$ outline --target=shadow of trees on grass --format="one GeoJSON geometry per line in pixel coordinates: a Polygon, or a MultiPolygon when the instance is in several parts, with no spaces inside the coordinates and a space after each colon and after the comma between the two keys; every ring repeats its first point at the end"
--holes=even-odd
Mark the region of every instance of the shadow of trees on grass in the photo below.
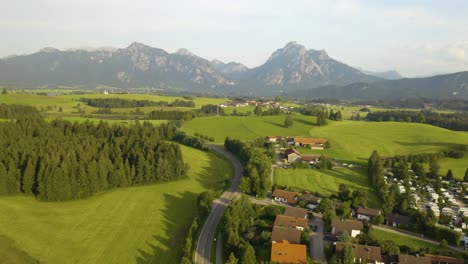
{"type": "Polygon", "coordinates": [[[185,191],[179,196],[168,194],[164,194],[164,201],[166,205],[162,211],[161,209],[161,216],[163,219],[163,225],[161,226],[161,230],[154,230],[154,233],[149,241],[146,241],[146,247],[137,250],[136,263],[140,264],[161,263],[179,263],[182,255],[182,247],[187,234],[194,217],[198,195],[195,193],[185,191]],[[164,245],[168,248],[164,248],[159,245],[164,245]]]}

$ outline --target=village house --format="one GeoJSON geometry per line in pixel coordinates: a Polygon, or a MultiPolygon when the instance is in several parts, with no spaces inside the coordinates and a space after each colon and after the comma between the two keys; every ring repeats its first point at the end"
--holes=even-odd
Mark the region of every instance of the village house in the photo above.
{"type": "Polygon", "coordinates": [[[301,156],[301,160],[307,162],[311,164],[316,164],[319,160],[321,156],[321,155],[304,154],[302,155],[301,156]]]}
{"type": "Polygon", "coordinates": [[[285,203],[293,205],[297,202],[296,194],[297,193],[279,189],[275,189],[272,194],[272,198],[276,201],[278,202],[285,203]]]}
{"type": "Polygon", "coordinates": [[[299,162],[303,159],[301,159],[301,154],[294,149],[292,148],[290,148],[285,151],[285,159],[287,159],[288,163],[299,162]]]}
{"type": "Polygon", "coordinates": [[[410,222],[411,218],[410,217],[398,214],[391,213],[387,213],[385,216],[385,224],[390,226],[397,227],[403,227],[407,226],[410,222]]]}
{"type": "Polygon", "coordinates": [[[335,247],[336,245],[335,251],[337,255],[341,255],[347,246],[351,248],[353,255],[354,259],[354,263],[363,263],[384,264],[382,258],[381,251],[380,247],[371,246],[363,245],[353,244],[342,242],[335,242],[335,247]]]}
{"type": "Polygon", "coordinates": [[[307,219],[308,217],[308,212],[306,209],[297,207],[287,207],[283,215],[298,218],[302,218],[307,219]]]}
{"type": "Polygon", "coordinates": [[[284,138],[281,136],[267,136],[266,138],[266,142],[271,143],[276,143],[282,140],[284,138]]]}
{"type": "Polygon", "coordinates": [[[452,257],[436,255],[427,254],[425,255],[431,258],[431,262],[435,264],[462,264],[464,263],[464,259],[452,257]]]}
{"type": "Polygon", "coordinates": [[[312,210],[316,208],[319,204],[321,202],[321,198],[317,196],[310,194],[306,193],[302,193],[298,198],[299,203],[300,202],[303,201],[306,203],[306,207],[312,210]]]}
{"type": "Polygon", "coordinates": [[[380,215],[380,211],[377,209],[365,207],[358,207],[357,209],[353,211],[353,215],[358,219],[361,220],[372,221],[374,217],[380,215]]]}
{"type": "Polygon", "coordinates": [[[288,241],[289,243],[296,244],[300,244],[302,231],[298,229],[294,228],[287,228],[278,226],[274,226],[272,232],[271,237],[271,241],[274,243],[280,243],[283,241],[288,241]]]}
{"type": "Polygon", "coordinates": [[[337,237],[342,235],[345,231],[352,237],[355,237],[360,234],[362,229],[363,229],[363,223],[359,221],[351,220],[345,220],[333,219],[332,222],[332,231],[331,233],[337,237]]]}
{"type": "Polygon", "coordinates": [[[309,227],[307,220],[304,218],[300,218],[283,215],[277,215],[275,219],[274,226],[276,226],[286,228],[295,228],[302,231],[307,230],[309,227]]]}
{"type": "Polygon", "coordinates": [[[271,248],[271,263],[299,263],[303,264],[307,263],[307,258],[306,245],[298,244],[291,244],[286,241],[276,243],[272,243],[271,248]]]}
{"type": "Polygon", "coordinates": [[[397,254],[395,255],[383,255],[382,258],[385,264],[431,264],[431,257],[427,256],[417,256],[402,254],[397,254]]]}
{"type": "Polygon", "coordinates": [[[329,141],[327,139],[321,138],[305,138],[298,137],[294,138],[294,145],[297,147],[308,147],[312,149],[318,149],[322,150],[325,148],[325,144],[329,141]]]}

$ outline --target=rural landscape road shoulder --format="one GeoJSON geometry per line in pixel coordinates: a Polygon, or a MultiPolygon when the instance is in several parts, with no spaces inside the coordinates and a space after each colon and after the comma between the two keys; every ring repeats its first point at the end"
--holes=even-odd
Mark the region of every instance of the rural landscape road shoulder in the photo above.
{"type": "Polygon", "coordinates": [[[227,158],[233,163],[235,170],[235,175],[229,188],[221,196],[221,197],[213,201],[212,205],[212,209],[203,226],[198,239],[194,259],[194,263],[199,264],[209,264],[211,256],[211,247],[215,232],[218,224],[226,208],[230,202],[238,193],[236,192],[238,184],[243,172],[242,165],[236,157],[222,148],[214,145],[209,144],[208,147],[227,158]]]}

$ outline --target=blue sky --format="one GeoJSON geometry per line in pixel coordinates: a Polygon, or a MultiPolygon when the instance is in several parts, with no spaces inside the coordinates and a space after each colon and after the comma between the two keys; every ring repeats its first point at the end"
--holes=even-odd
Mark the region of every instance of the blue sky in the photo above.
{"type": "Polygon", "coordinates": [[[2,37],[0,48],[0,57],[15,54],[32,53],[44,47],[52,46],[60,49],[103,46],[124,47],[135,41],[174,52],[179,48],[186,48],[198,55],[210,59],[219,59],[223,61],[238,61],[250,67],[261,65],[273,51],[283,46],[291,40],[313,49],[325,49],[331,57],[353,66],[376,71],[395,69],[405,76],[417,76],[468,70],[468,1],[352,1],[324,1],[304,0],[288,1],[266,0],[238,0],[234,1],[214,0],[189,1],[185,0],[160,1],[156,0],[82,0],[78,1],[62,0],[15,0],[2,3],[0,21],[0,33],[2,37]]]}

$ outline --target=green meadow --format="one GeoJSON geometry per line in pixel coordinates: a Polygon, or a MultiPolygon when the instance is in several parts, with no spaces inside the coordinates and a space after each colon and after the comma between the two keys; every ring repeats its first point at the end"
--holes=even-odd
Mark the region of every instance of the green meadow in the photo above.
{"type": "MultiPolygon", "coordinates": [[[[0,103],[15,104],[25,104],[34,106],[40,108],[52,107],[53,109],[48,111],[49,114],[59,114],[58,110],[61,106],[64,113],[77,113],[77,104],[80,104],[87,114],[88,114],[99,109],[85,104],[85,103],[78,101],[82,98],[119,98],[131,100],[141,100],[173,102],[177,99],[180,100],[187,100],[182,97],[168,96],[162,96],[142,94],[94,94],[72,95],[68,95],[48,96],[28,94],[11,93],[9,94],[0,96],[0,103]]],[[[166,109],[186,111],[196,109],[200,109],[202,105],[211,104],[220,104],[230,100],[223,98],[192,97],[195,104],[195,108],[179,107],[163,108],[166,109]]],[[[119,114],[134,112],[137,108],[112,108],[112,111],[119,114]]],[[[146,113],[155,110],[163,109],[160,107],[141,107],[139,110],[146,113]]]]}
{"type": "Polygon", "coordinates": [[[460,159],[446,158],[439,160],[440,170],[440,174],[444,176],[445,176],[448,170],[451,169],[453,174],[454,178],[461,180],[463,180],[465,173],[468,168],[468,153],[466,153],[464,158],[460,159]]]}
{"type": "Polygon", "coordinates": [[[12,260],[11,263],[28,263],[20,259],[30,256],[44,263],[174,263],[178,261],[185,236],[195,214],[197,195],[206,190],[219,190],[225,179],[232,176],[233,168],[229,162],[213,154],[181,146],[185,160],[190,166],[188,177],[178,181],[155,185],[117,189],[96,195],[88,199],[63,202],[40,202],[29,196],[8,196],[0,197],[0,260],[12,260]]]}
{"type": "MultiPolygon", "coordinates": [[[[438,254],[451,255],[457,253],[449,249],[442,249],[438,244],[434,244],[429,242],[406,236],[392,232],[390,232],[374,228],[372,232],[375,238],[381,242],[388,240],[395,242],[397,246],[401,247],[404,246],[408,247],[412,251],[416,251],[419,249],[425,249],[425,250],[429,249],[431,254],[438,254]]],[[[408,254],[412,252],[404,252],[403,250],[402,254],[408,254]]]]}
{"type": "Polygon", "coordinates": [[[289,128],[285,128],[283,124],[286,116],[282,115],[283,116],[248,116],[244,117],[230,116],[215,116],[199,118],[196,118],[186,123],[183,128],[188,133],[193,134],[197,132],[201,134],[211,136],[215,138],[215,142],[222,143],[226,137],[230,137],[242,140],[249,140],[261,137],[263,138],[269,135],[298,136],[309,136],[311,128],[316,124],[316,117],[297,115],[293,116],[294,125],[289,128]]]}
{"type": "Polygon", "coordinates": [[[346,184],[352,191],[357,190],[362,191],[366,196],[369,207],[380,208],[379,200],[374,191],[369,186],[368,178],[364,170],[357,170],[344,168],[329,170],[301,169],[284,169],[280,168],[275,170],[274,175],[274,184],[281,186],[287,186],[297,189],[320,193],[323,196],[328,196],[338,193],[340,184],[346,184]]]}
{"type": "Polygon", "coordinates": [[[365,164],[372,151],[377,150],[383,156],[414,154],[426,152],[436,152],[453,148],[462,145],[468,145],[468,133],[453,131],[429,125],[414,123],[390,122],[340,121],[329,121],[328,125],[319,127],[315,125],[316,117],[293,115],[294,124],[291,128],[285,128],[283,123],[286,116],[261,116],[235,117],[225,116],[196,118],[186,123],[183,128],[187,132],[192,134],[196,132],[214,137],[216,142],[222,143],[227,136],[243,140],[249,140],[270,135],[323,137],[329,139],[332,148],[324,150],[312,150],[304,148],[298,148],[300,152],[306,153],[325,154],[337,159],[365,164]]]}

